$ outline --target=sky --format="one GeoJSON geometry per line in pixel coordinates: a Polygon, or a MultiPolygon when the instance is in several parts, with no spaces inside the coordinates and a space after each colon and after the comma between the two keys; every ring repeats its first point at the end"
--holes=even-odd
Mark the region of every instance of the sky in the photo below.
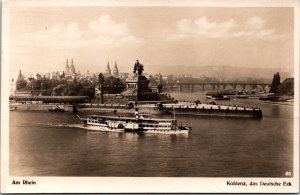
{"type": "Polygon", "coordinates": [[[233,66],[251,68],[273,68],[293,72],[293,63],[294,54],[293,47],[294,17],[293,8],[259,7],[176,7],[48,7],[23,7],[17,6],[10,9],[10,71],[40,72],[63,71],[67,59],[74,59],[75,69],[85,73],[88,69],[92,72],[104,72],[108,61],[112,69],[116,61],[121,72],[131,72],[136,58],[145,66],[145,72],[155,72],[155,67],[160,66],[172,67],[185,66],[233,66]]]}

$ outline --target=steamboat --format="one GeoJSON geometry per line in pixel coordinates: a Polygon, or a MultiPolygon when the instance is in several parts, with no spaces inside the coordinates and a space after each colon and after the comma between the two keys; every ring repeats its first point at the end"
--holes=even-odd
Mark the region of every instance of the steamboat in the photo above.
{"type": "Polygon", "coordinates": [[[83,127],[89,130],[96,131],[101,131],[124,132],[136,132],[149,133],[172,134],[189,134],[193,127],[183,126],[177,126],[177,119],[158,119],[150,118],[149,115],[142,115],[135,113],[134,117],[109,116],[95,115],[90,115],[83,119],[78,116],[83,123],[83,127]]]}

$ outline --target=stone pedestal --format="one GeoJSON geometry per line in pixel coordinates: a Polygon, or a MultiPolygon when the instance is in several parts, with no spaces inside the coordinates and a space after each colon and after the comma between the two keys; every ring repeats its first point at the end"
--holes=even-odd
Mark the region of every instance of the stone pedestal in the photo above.
{"type": "Polygon", "coordinates": [[[129,99],[133,101],[139,101],[158,100],[158,94],[152,91],[149,87],[149,81],[146,77],[142,75],[137,75],[136,74],[129,76],[126,80],[126,90],[121,94],[123,95],[129,99]]]}

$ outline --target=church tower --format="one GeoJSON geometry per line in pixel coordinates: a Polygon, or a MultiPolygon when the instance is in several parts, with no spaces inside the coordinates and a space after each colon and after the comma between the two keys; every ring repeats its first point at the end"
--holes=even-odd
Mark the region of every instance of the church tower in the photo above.
{"type": "Polygon", "coordinates": [[[111,75],[111,70],[109,65],[109,61],[107,64],[106,73],[107,74],[111,75]]]}
{"type": "Polygon", "coordinates": [[[73,62],[73,58],[71,61],[70,71],[71,75],[75,75],[76,72],[75,69],[73,62]]]}
{"type": "Polygon", "coordinates": [[[25,79],[24,78],[24,77],[20,69],[19,72],[16,82],[17,80],[17,82],[25,79]]]}
{"type": "Polygon", "coordinates": [[[67,58],[65,69],[65,74],[69,74],[69,67],[68,60],[67,58]]]}
{"type": "Polygon", "coordinates": [[[115,60],[115,64],[113,72],[113,76],[118,77],[119,76],[119,72],[116,61],[115,60]]]}

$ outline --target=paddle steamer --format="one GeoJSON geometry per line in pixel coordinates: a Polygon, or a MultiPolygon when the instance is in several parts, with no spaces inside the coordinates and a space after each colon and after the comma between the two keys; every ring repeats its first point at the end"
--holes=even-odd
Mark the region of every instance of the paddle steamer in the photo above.
{"type": "Polygon", "coordinates": [[[135,113],[134,117],[109,116],[95,115],[89,115],[87,118],[83,119],[79,117],[83,123],[84,128],[95,131],[102,131],[125,132],[136,132],[151,133],[174,134],[189,134],[193,127],[183,126],[177,126],[177,119],[154,119],[149,117],[149,115],[142,115],[135,113]]]}

